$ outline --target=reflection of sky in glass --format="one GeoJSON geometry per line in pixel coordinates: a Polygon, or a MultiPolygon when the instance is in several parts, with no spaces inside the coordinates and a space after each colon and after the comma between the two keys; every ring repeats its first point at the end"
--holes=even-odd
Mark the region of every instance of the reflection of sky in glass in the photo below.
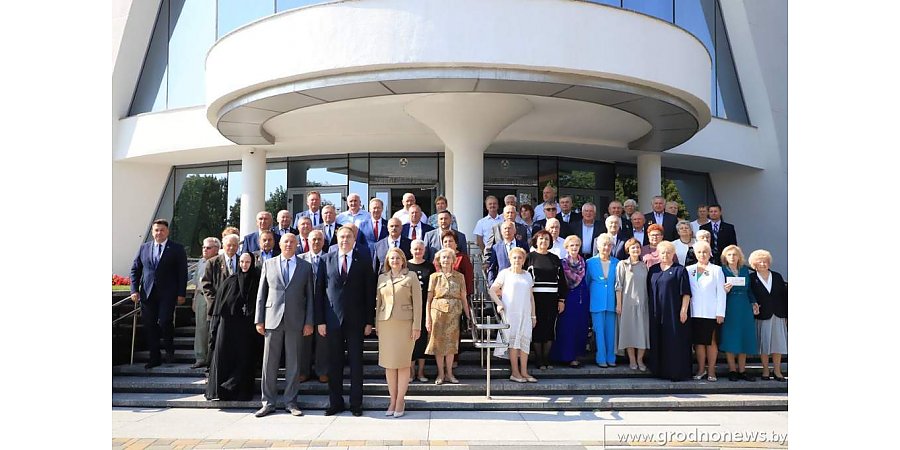
{"type": "Polygon", "coordinates": [[[324,3],[326,0],[276,0],[276,11],[279,12],[294,8],[310,5],[318,3],[324,3]]]}
{"type": "Polygon", "coordinates": [[[609,5],[617,7],[621,7],[622,1],[623,0],[587,0],[592,3],[603,4],[609,5]]]}
{"type": "Polygon", "coordinates": [[[218,0],[218,15],[217,39],[241,26],[268,15],[274,14],[274,0],[218,0]]]}
{"type": "Polygon", "coordinates": [[[715,62],[715,48],[713,44],[713,33],[712,35],[715,0],[675,0],[675,24],[691,33],[701,41],[706,48],[710,55],[712,67],[712,71],[710,91],[711,95],[710,102],[711,111],[714,116],[716,113],[716,87],[717,83],[715,75],[716,71],[715,62]]]}
{"type": "Polygon", "coordinates": [[[623,5],[624,9],[632,10],[656,17],[671,23],[673,21],[672,0],[624,0],[623,5]]]}
{"type": "Polygon", "coordinates": [[[170,22],[171,34],[168,48],[169,56],[168,109],[204,104],[204,68],[206,53],[215,40],[215,0],[170,0],[170,22]]]}

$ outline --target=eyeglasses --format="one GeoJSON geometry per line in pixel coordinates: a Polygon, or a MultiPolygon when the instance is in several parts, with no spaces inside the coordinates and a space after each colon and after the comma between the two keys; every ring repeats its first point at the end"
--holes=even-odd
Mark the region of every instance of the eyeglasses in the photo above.
{"type": "Polygon", "coordinates": [[[202,249],[213,249],[218,247],[208,246],[202,246],[202,249]]]}

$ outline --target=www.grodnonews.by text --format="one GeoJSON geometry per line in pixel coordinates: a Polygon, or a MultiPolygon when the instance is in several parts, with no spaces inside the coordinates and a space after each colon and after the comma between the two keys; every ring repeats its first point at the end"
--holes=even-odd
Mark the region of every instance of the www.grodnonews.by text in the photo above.
{"type": "Polygon", "coordinates": [[[787,433],[782,433],[762,431],[726,431],[704,430],[695,427],[693,430],[670,431],[663,431],[644,433],[617,433],[615,438],[609,443],[616,442],[624,444],[651,443],[662,446],[670,444],[699,443],[721,444],[728,443],[765,443],[787,445],[787,433]]]}

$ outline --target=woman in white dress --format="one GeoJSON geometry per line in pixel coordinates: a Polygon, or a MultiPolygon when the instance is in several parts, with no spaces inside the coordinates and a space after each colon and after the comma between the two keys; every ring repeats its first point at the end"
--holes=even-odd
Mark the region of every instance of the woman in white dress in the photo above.
{"type": "Polygon", "coordinates": [[[718,327],[723,323],[726,311],[725,275],[720,266],[710,263],[712,250],[709,244],[704,241],[699,241],[694,244],[694,251],[698,259],[697,263],[686,267],[690,279],[691,293],[691,340],[695,347],[695,352],[698,364],[698,373],[692,378],[699,380],[706,378],[713,383],[716,379],[715,365],[718,351],[715,334],[718,327]]]}
{"type": "Polygon", "coordinates": [[[523,264],[527,256],[523,249],[516,247],[509,251],[510,268],[501,270],[488,292],[498,311],[510,326],[509,330],[502,330],[509,343],[509,357],[511,368],[510,380],[521,383],[530,382],[534,383],[538,380],[527,373],[527,364],[531,341],[532,329],[536,324],[536,318],[533,291],[534,282],[530,273],[524,271],[523,264]]]}

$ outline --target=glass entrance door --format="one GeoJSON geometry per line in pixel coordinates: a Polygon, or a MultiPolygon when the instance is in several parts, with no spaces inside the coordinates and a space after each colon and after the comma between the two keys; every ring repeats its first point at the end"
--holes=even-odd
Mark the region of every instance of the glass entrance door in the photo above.
{"type": "Polygon", "coordinates": [[[320,193],[321,199],[321,206],[329,205],[335,205],[337,215],[346,208],[345,204],[347,195],[345,187],[320,187],[316,188],[308,187],[306,188],[289,188],[287,192],[288,198],[288,208],[293,216],[300,212],[308,209],[306,202],[307,194],[312,191],[316,191],[320,193]]]}

